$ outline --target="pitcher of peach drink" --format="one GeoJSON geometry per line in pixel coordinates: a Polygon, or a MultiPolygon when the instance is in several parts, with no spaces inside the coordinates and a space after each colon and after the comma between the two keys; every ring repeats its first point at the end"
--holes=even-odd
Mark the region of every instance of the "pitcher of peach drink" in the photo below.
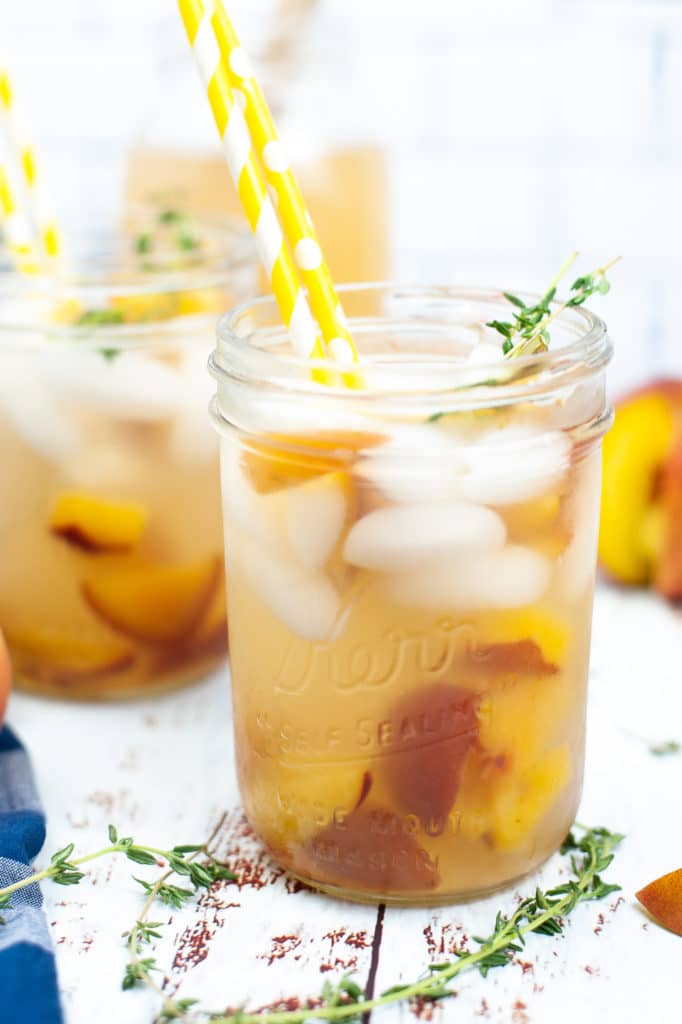
{"type": "Polygon", "coordinates": [[[293,355],[271,299],[243,307],[222,320],[212,370],[218,386],[212,416],[220,434],[237,768],[246,815],[276,860],[295,876],[322,890],[352,899],[435,904],[489,891],[528,873],[558,848],[573,820],[581,791],[587,682],[600,484],[600,440],[612,416],[604,397],[604,374],[612,350],[602,322],[583,310],[565,311],[557,320],[549,353],[507,361],[486,325],[506,306],[501,292],[391,288],[377,285],[341,289],[361,361],[362,389],[315,383],[308,364],[293,355]]]}
{"type": "Polygon", "coordinates": [[[166,209],[148,221],[136,214],[136,233],[126,238],[72,240],[68,265],[52,276],[19,277],[8,273],[0,283],[0,621],[10,651],[17,685],[45,695],[104,700],[154,692],[198,678],[226,658],[227,645],[217,444],[205,414],[209,398],[206,371],[218,310],[254,291],[255,266],[249,241],[240,225],[190,221],[180,212],[166,209]]]}

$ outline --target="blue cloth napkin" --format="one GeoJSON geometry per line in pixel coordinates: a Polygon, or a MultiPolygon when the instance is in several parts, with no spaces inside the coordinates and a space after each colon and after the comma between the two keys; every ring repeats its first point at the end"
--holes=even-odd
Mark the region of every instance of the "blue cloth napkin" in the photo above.
{"type": "MultiPolygon", "coordinates": [[[[12,894],[10,907],[0,909],[0,914],[5,923],[0,925],[0,1020],[9,1024],[62,1024],[63,1020],[59,999],[53,946],[42,906],[42,895],[36,883],[12,894]]],[[[45,839],[45,817],[40,806],[30,763],[26,752],[12,731],[6,726],[0,733],[0,887],[5,887],[33,873],[31,866],[45,839]]]]}

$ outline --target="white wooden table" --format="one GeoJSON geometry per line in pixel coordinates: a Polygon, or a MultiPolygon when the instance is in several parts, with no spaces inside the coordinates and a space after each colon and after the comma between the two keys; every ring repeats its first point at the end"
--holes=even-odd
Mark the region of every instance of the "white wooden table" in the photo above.
{"type": "MultiPolygon", "coordinates": [[[[277,869],[250,834],[240,812],[233,767],[227,671],[194,688],[143,703],[103,707],[51,703],[18,694],[12,698],[10,721],[30,748],[48,820],[47,854],[73,840],[83,853],[105,845],[107,823],[152,844],[202,841],[219,823],[221,851],[233,862],[241,881],[200,899],[199,907],[171,913],[154,909],[154,919],[171,921],[153,954],[167,970],[169,988],[215,1008],[240,1005],[261,1006],[284,996],[317,995],[323,979],[353,968],[363,986],[371,976],[377,992],[402,979],[413,979],[432,957],[444,956],[470,934],[488,933],[497,908],[514,906],[513,890],[471,905],[427,910],[378,909],[339,902],[298,888],[277,869]]],[[[575,1019],[666,1022],[679,1019],[681,940],[657,928],[640,909],[632,894],[650,879],[682,865],[682,756],[653,757],[648,742],[682,737],[682,615],[653,598],[604,590],[597,595],[593,647],[587,774],[580,820],[628,833],[609,877],[623,885],[622,897],[579,908],[562,939],[532,938],[516,963],[483,979],[473,973],[461,977],[456,998],[437,1008],[395,1008],[375,1014],[374,1023],[413,1019],[561,1024],[575,1019]]],[[[125,954],[120,936],[139,913],[141,891],[130,879],[132,864],[109,859],[96,862],[91,877],[73,889],[45,885],[46,908],[55,941],[67,1024],[151,1024],[155,1003],[146,992],[121,992],[125,954]]],[[[540,873],[544,884],[556,879],[561,863],[557,856],[540,873]]],[[[521,887],[531,893],[533,878],[521,887]]]]}

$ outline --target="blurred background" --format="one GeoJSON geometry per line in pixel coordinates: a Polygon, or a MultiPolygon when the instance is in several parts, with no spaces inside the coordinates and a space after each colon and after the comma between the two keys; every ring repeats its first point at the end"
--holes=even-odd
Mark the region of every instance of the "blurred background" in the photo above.
{"type": "MultiPolygon", "coordinates": [[[[514,288],[541,289],[573,248],[581,249],[584,271],[622,253],[611,296],[594,304],[607,317],[618,350],[611,383],[618,389],[657,371],[682,369],[682,349],[674,319],[682,222],[682,4],[652,0],[470,0],[466,2],[364,0],[230,0],[235,21],[257,61],[296,167],[301,170],[324,238],[334,234],[333,268],[338,278],[373,272],[411,281],[492,283],[514,288]]],[[[35,0],[3,9],[3,41],[25,109],[39,138],[62,219],[67,224],[106,223],[119,217],[124,198],[153,192],[182,193],[199,205],[232,204],[232,187],[220,163],[216,136],[173,0],[35,0]]]]}

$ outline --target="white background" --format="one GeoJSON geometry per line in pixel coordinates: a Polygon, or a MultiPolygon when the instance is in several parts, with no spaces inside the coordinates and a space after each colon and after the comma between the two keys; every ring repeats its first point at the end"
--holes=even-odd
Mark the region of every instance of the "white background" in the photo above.
{"type": "MultiPolygon", "coordinates": [[[[459,280],[538,289],[573,248],[581,249],[586,263],[597,265],[616,253],[626,258],[614,274],[614,292],[600,308],[607,318],[619,352],[611,379],[618,389],[661,369],[682,371],[682,345],[677,328],[682,181],[682,4],[649,0],[468,0],[320,0],[317,27],[300,62],[316,89],[298,104],[298,133],[382,138],[390,150],[394,275],[405,279],[459,280]]],[[[214,133],[183,38],[174,0],[0,0],[2,39],[47,152],[60,203],[67,216],[101,220],[110,214],[128,144],[149,140],[214,148],[214,133]]],[[[257,49],[275,0],[233,0],[230,8],[249,43],[257,49]]]]}

